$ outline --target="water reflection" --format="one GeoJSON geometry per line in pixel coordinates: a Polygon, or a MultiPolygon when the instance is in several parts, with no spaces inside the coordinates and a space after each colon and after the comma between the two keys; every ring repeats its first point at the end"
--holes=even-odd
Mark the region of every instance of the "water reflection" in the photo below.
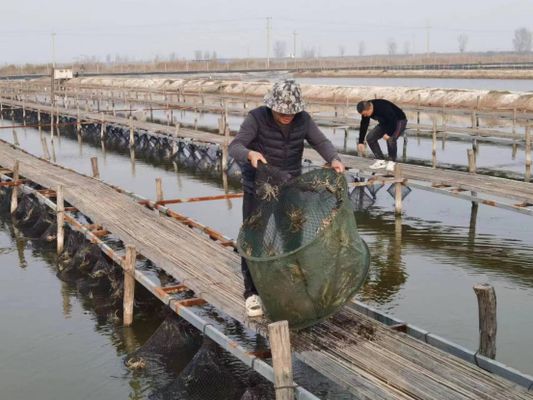
{"type": "Polygon", "coordinates": [[[442,263],[477,271],[484,274],[493,273],[500,275],[524,287],[533,287],[533,247],[517,239],[506,239],[490,234],[476,234],[477,204],[472,206],[470,224],[466,227],[445,225],[437,221],[428,221],[411,217],[400,219],[394,216],[393,212],[376,209],[369,211],[356,213],[357,223],[362,235],[368,242],[372,256],[372,270],[367,285],[362,289],[363,298],[381,303],[389,301],[393,295],[401,289],[407,278],[406,266],[401,253],[407,253],[411,256],[418,254],[426,256],[428,255],[442,263]]]}
{"type": "MultiPolygon", "coordinates": [[[[367,281],[360,291],[360,296],[363,301],[371,300],[377,303],[383,304],[389,302],[394,295],[400,290],[406,281],[407,275],[405,265],[402,259],[402,240],[403,228],[401,216],[397,216],[391,223],[384,223],[382,230],[377,231],[375,222],[372,217],[371,222],[374,233],[372,241],[368,243],[371,254],[371,267],[367,281]],[[389,231],[390,225],[394,224],[392,231],[389,231]]],[[[356,218],[360,229],[365,227],[368,222],[362,215],[366,213],[356,213],[356,218]]],[[[368,236],[364,238],[368,241],[368,236]]]]}

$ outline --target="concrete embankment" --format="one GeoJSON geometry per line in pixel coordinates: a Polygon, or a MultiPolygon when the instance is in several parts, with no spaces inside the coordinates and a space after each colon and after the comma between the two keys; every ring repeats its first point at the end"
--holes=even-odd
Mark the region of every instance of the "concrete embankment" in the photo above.
{"type": "MultiPolygon", "coordinates": [[[[512,110],[527,112],[533,112],[533,92],[516,92],[489,90],[450,89],[438,88],[389,87],[369,86],[346,86],[301,84],[304,97],[309,102],[322,102],[344,104],[348,101],[352,104],[363,99],[376,98],[385,98],[403,105],[413,105],[471,109],[476,107],[485,111],[512,110]]],[[[69,81],[66,86],[86,85],[96,87],[113,87],[119,90],[123,88],[136,88],[146,90],[163,90],[187,93],[195,93],[207,95],[234,96],[239,96],[251,98],[264,96],[272,86],[272,82],[254,82],[202,79],[127,78],[101,77],[77,78],[69,81]]]]}
{"type": "Polygon", "coordinates": [[[431,78],[464,79],[525,79],[523,80],[533,79],[533,70],[529,69],[455,69],[432,70],[407,70],[383,69],[381,70],[373,69],[371,70],[350,70],[306,71],[295,73],[296,77],[343,77],[388,78],[431,78]]]}

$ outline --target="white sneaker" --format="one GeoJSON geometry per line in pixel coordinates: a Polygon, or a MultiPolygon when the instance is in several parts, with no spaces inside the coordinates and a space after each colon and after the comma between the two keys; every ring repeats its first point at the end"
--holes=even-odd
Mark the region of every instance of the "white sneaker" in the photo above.
{"type": "Polygon", "coordinates": [[[386,168],[386,171],[393,172],[394,172],[395,167],[396,163],[393,161],[388,161],[385,168],[386,168]]]}
{"type": "Polygon", "coordinates": [[[251,296],[250,296],[246,299],[245,304],[246,310],[248,317],[255,317],[262,316],[263,314],[263,309],[261,300],[259,296],[257,295],[253,295],[251,296]]]}
{"type": "Polygon", "coordinates": [[[374,163],[368,167],[371,169],[381,169],[386,168],[387,164],[387,161],[383,160],[378,160],[374,163]]]}

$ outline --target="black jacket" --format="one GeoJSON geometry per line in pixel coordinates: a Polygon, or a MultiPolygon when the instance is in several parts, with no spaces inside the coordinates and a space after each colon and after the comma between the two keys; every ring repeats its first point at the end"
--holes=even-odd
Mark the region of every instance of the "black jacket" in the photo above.
{"type": "Polygon", "coordinates": [[[238,133],[229,146],[229,154],[240,164],[243,176],[243,183],[246,189],[253,186],[255,178],[255,170],[250,164],[247,157],[250,150],[261,152],[269,164],[294,177],[301,174],[303,150],[305,139],[328,163],[339,157],[336,149],[320,130],[309,114],[303,111],[295,115],[294,119],[288,127],[288,132],[286,136],[274,119],[272,112],[267,106],[261,106],[251,111],[243,122],[238,133]]]}
{"type": "Polygon", "coordinates": [[[359,143],[363,143],[369,124],[370,118],[377,120],[379,124],[387,134],[392,135],[396,128],[398,120],[406,120],[406,115],[400,108],[388,100],[380,99],[369,100],[373,105],[373,114],[369,117],[361,117],[359,139],[359,143]]]}

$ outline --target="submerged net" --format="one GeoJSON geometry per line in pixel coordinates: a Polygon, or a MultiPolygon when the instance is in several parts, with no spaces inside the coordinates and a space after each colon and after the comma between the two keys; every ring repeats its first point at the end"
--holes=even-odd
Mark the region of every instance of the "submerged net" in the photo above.
{"type": "Polygon", "coordinates": [[[258,169],[256,181],[257,196],[261,202],[254,213],[244,221],[240,231],[237,244],[240,253],[247,261],[253,280],[271,320],[288,320],[291,328],[298,329],[311,325],[332,314],[349,300],[361,286],[367,274],[369,265],[369,250],[358,233],[345,177],[330,169],[316,169],[286,182],[273,168],[264,166],[258,169]]]}

